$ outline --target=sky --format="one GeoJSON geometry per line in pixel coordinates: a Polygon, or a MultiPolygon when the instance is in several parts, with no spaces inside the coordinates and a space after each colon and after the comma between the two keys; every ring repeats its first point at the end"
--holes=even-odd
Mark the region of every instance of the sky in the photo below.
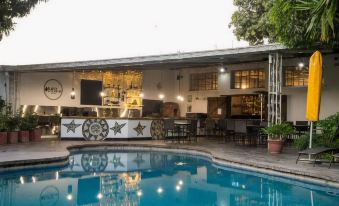
{"type": "Polygon", "coordinates": [[[106,59],[173,53],[230,48],[248,46],[247,42],[237,41],[228,25],[235,8],[232,0],[50,0],[46,3],[41,3],[34,8],[28,16],[15,20],[16,24],[15,29],[0,42],[0,65],[13,65],[79,61],[106,59]]]}

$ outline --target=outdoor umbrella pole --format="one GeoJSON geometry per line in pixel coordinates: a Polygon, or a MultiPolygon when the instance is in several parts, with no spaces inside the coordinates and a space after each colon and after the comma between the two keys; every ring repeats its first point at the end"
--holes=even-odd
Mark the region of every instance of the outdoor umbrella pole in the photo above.
{"type": "Polygon", "coordinates": [[[313,121],[310,121],[310,129],[309,144],[309,148],[312,148],[312,144],[313,134],[313,121]]]}

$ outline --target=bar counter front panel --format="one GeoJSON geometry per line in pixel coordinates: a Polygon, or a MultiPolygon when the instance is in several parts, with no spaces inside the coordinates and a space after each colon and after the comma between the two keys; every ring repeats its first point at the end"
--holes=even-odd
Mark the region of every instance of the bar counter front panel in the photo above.
{"type": "Polygon", "coordinates": [[[74,139],[97,140],[111,139],[118,138],[116,139],[133,138],[148,138],[159,139],[163,138],[164,134],[163,128],[164,124],[162,119],[139,119],[107,118],[95,118],[91,117],[87,118],[81,117],[62,117],[61,120],[60,138],[65,139],[74,139]]]}

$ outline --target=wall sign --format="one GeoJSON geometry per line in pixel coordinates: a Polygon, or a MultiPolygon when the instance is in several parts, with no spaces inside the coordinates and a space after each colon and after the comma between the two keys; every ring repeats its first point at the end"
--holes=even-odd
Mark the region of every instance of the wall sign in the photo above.
{"type": "Polygon", "coordinates": [[[47,98],[51,100],[56,100],[60,98],[63,92],[63,88],[61,83],[58,80],[54,79],[48,79],[44,85],[44,93],[47,98]]]}

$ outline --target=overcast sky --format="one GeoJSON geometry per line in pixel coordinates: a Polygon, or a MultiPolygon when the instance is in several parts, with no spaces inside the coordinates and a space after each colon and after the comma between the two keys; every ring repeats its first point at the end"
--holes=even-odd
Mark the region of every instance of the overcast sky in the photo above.
{"type": "Polygon", "coordinates": [[[231,16],[235,9],[231,0],[50,0],[46,3],[41,3],[26,17],[16,20],[17,24],[14,31],[0,42],[0,64],[7,64],[11,65],[44,63],[104,59],[134,56],[171,53],[180,51],[181,52],[207,50],[247,46],[247,42],[238,42],[228,27],[231,16]]]}

